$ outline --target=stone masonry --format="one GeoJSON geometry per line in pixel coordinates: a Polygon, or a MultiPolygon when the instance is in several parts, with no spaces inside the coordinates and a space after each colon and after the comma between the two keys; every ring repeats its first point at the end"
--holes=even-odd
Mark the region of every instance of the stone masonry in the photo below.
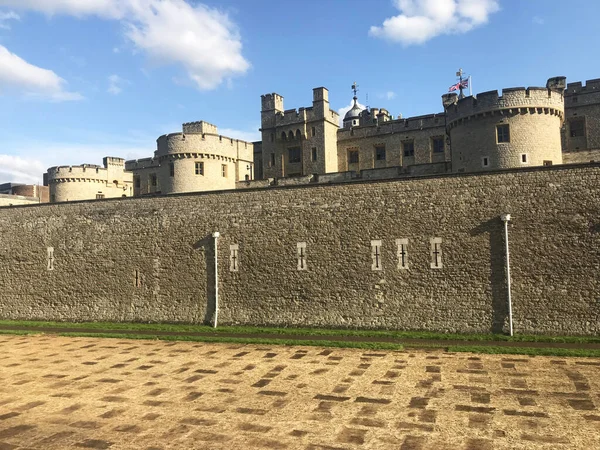
{"type": "Polygon", "coordinates": [[[497,171],[483,174],[452,174],[420,178],[245,190],[2,208],[0,222],[0,318],[84,321],[126,321],[204,323],[212,320],[214,305],[213,232],[219,231],[219,324],[234,324],[406,329],[472,332],[502,331],[508,323],[502,212],[513,215],[509,228],[515,329],[517,333],[596,334],[600,332],[600,163],[497,171]],[[237,248],[236,271],[231,271],[231,248],[237,248]],[[399,267],[402,250],[408,267],[399,267]],[[298,270],[301,247],[304,270],[298,270]]]}

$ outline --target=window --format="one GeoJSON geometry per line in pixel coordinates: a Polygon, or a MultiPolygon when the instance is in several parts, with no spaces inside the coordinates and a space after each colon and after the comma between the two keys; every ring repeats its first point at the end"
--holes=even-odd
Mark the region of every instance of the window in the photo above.
{"type": "Polygon", "coordinates": [[[485,156],[486,157],[482,157],[482,167],[488,167],[489,165],[489,157],[485,156]]]}
{"type": "Polygon", "coordinates": [[[403,153],[405,157],[409,157],[414,156],[414,141],[405,141],[407,142],[403,142],[403,153]]]}
{"type": "Polygon", "coordinates": [[[442,137],[436,137],[432,139],[432,147],[433,153],[444,153],[444,138],[442,137]]]}
{"type": "Polygon", "coordinates": [[[171,162],[169,164],[169,171],[170,177],[174,177],[175,170],[174,168],[174,164],[175,163],[171,162]]]}
{"type": "Polygon", "coordinates": [[[382,240],[371,240],[371,244],[372,270],[377,271],[382,269],[381,256],[381,252],[382,240]]]}
{"type": "Polygon", "coordinates": [[[506,143],[510,142],[509,124],[504,124],[502,125],[497,125],[497,142],[500,143],[506,143]]]}
{"type": "Polygon", "coordinates": [[[222,163],[221,168],[222,177],[227,177],[227,165],[222,163]]]}
{"type": "Polygon", "coordinates": [[[348,153],[348,164],[358,164],[359,162],[359,154],[358,150],[349,150],[348,153]]]}
{"type": "Polygon", "coordinates": [[[157,187],[157,175],[155,174],[151,174],[150,177],[150,182],[151,186],[157,187]]]}
{"type": "Polygon", "coordinates": [[[528,163],[528,155],[526,154],[521,154],[521,163],[524,164],[528,163]]]}
{"type": "Polygon", "coordinates": [[[378,161],[385,161],[386,159],[386,151],[385,146],[376,146],[375,149],[375,159],[378,161]]]}
{"type": "Polygon", "coordinates": [[[584,119],[577,119],[575,120],[571,120],[569,123],[570,133],[570,137],[581,137],[585,135],[585,124],[584,119]]]}
{"type": "Polygon", "coordinates": [[[430,267],[433,269],[440,269],[443,267],[442,262],[442,251],[441,246],[442,242],[442,238],[435,237],[430,239],[430,250],[431,262],[430,267]]]}
{"type": "Polygon", "coordinates": [[[572,103],[578,103],[578,98],[577,96],[573,96],[571,100],[572,103]]]}
{"type": "Polygon", "coordinates": [[[274,167],[275,165],[275,153],[271,153],[270,156],[270,167],[274,167]]]}
{"type": "Polygon", "coordinates": [[[296,147],[288,149],[289,155],[289,163],[300,163],[301,161],[301,151],[300,147],[296,147]]]}
{"type": "Polygon", "coordinates": [[[101,199],[105,198],[105,195],[101,193],[97,193],[96,195],[96,199],[101,199]]]}
{"type": "Polygon", "coordinates": [[[317,161],[317,149],[318,148],[314,147],[312,149],[312,161],[317,161]]]}
{"type": "Polygon", "coordinates": [[[297,243],[297,270],[307,270],[306,251],[306,242],[301,242],[297,243]]]}
{"type": "Polygon", "coordinates": [[[311,135],[314,137],[316,134],[316,128],[314,127],[312,127],[311,131],[311,135]]]}
{"type": "Polygon", "coordinates": [[[141,184],[140,176],[134,176],[134,184],[135,188],[140,188],[141,184]]]}
{"type": "Polygon", "coordinates": [[[397,250],[398,266],[397,264],[398,269],[408,269],[408,239],[396,239],[397,250]]]}
{"type": "Polygon", "coordinates": [[[204,163],[202,162],[195,162],[195,174],[198,175],[204,175],[204,163]]]}
{"type": "Polygon", "coordinates": [[[270,135],[270,141],[273,142],[274,140],[274,135],[272,132],[270,135]]]}
{"type": "Polygon", "coordinates": [[[554,163],[550,160],[544,160],[543,162],[543,166],[552,166],[553,164],[554,163]]]}

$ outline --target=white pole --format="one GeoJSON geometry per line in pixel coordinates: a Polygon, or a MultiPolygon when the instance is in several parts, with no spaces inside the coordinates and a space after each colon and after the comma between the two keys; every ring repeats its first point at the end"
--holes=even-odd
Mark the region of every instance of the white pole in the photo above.
{"type": "Polygon", "coordinates": [[[219,286],[218,279],[218,239],[220,236],[220,232],[215,232],[211,235],[214,239],[214,260],[215,282],[215,303],[214,324],[214,328],[217,328],[218,320],[218,302],[219,298],[218,291],[218,284],[219,286]]]}
{"type": "Polygon", "coordinates": [[[510,214],[503,214],[500,219],[504,222],[505,236],[505,241],[506,263],[507,286],[508,300],[509,326],[509,335],[513,337],[513,323],[512,310],[511,287],[510,258],[509,250],[508,231],[508,223],[511,218],[510,214]]]}
{"type": "Polygon", "coordinates": [[[472,96],[472,81],[471,76],[468,77],[469,83],[469,95],[472,96]]]}

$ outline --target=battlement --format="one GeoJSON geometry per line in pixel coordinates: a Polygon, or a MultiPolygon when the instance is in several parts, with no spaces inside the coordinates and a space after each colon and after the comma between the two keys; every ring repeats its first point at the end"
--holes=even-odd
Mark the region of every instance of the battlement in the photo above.
{"type": "Polygon", "coordinates": [[[482,114],[509,109],[528,108],[533,112],[538,112],[537,108],[546,109],[551,109],[558,112],[562,115],[564,108],[564,98],[562,89],[551,89],[544,87],[517,87],[503,89],[501,95],[495,90],[480,93],[475,96],[469,96],[459,100],[457,94],[446,94],[442,96],[444,107],[450,122],[459,119],[479,114],[482,114]]]}
{"type": "Polygon", "coordinates": [[[125,161],[125,171],[131,171],[150,168],[155,168],[161,166],[158,160],[154,158],[149,157],[145,158],[125,161]]]}
{"type": "Polygon", "coordinates": [[[104,157],[103,160],[103,164],[106,169],[110,165],[123,167],[125,162],[125,158],[115,157],[104,157]]]}
{"type": "MultiPolygon", "coordinates": [[[[341,127],[338,131],[338,139],[342,140],[347,139],[353,139],[386,134],[400,133],[414,131],[419,131],[424,129],[441,127],[445,126],[446,115],[442,113],[431,114],[393,120],[388,121],[362,125],[351,129],[341,127]]],[[[377,109],[379,115],[381,110],[377,109]]]]}
{"type": "Polygon", "coordinates": [[[591,79],[586,81],[584,86],[581,81],[578,82],[568,83],[565,93],[566,97],[568,95],[588,93],[593,92],[600,92],[600,79],[591,79]]]}
{"type": "Polygon", "coordinates": [[[276,111],[283,111],[283,96],[276,93],[271,93],[269,94],[261,95],[261,112],[276,111]]]}
{"type": "Polygon", "coordinates": [[[278,114],[276,117],[276,125],[281,126],[298,123],[303,123],[307,121],[307,109],[309,112],[313,108],[302,108],[296,109],[289,109],[284,111],[283,114],[278,114]]]}
{"type": "Polygon", "coordinates": [[[82,164],[75,166],[55,166],[48,169],[47,172],[48,182],[53,183],[78,179],[78,180],[103,181],[107,180],[108,169],[98,165],[88,164],[82,164]]]}
{"type": "Polygon", "coordinates": [[[185,123],[182,126],[182,130],[184,134],[203,134],[207,133],[214,134],[218,134],[217,126],[207,122],[203,121],[197,121],[193,122],[185,123]]]}

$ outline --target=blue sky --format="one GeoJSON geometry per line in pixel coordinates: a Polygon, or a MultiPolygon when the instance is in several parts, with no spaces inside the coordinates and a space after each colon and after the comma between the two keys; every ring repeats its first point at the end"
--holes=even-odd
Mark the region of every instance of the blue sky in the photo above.
{"type": "Polygon", "coordinates": [[[219,126],[220,133],[241,139],[260,140],[260,94],[276,92],[284,96],[285,109],[311,105],[313,87],[322,86],[329,88],[331,107],[339,110],[349,106],[352,95],[350,87],[355,80],[359,85],[359,102],[408,117],[442,111],[440,97],[456,79],[455,72],[460,66],[472,76],[474,93],[517,86],[543,86],[549,76],[566,75],[570,82],[600,77],[600,63],[594,50],[600,40],[597,19],[600,15],[600,2],[585,0],[437,0],[229,0],[200,2],[186,0],[0,0],[0,182],[39,182],[45,169],[54,165],[87,163],[100,164],[104,155],[132,158],[152,156],[158,135],[179,131],[183,122],[205,120],[219,126]]]}

